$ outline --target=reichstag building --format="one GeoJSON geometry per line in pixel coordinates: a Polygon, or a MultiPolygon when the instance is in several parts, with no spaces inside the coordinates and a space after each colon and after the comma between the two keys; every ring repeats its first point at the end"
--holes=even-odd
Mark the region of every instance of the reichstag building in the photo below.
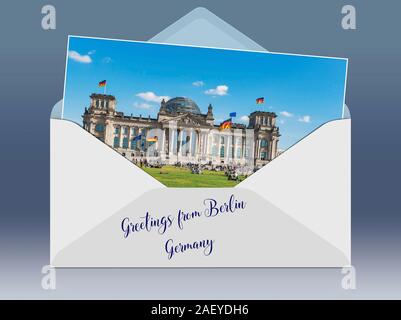
{"type": "Polygon", "coordinates": [[[276,125],[276,113],[260,111],[251,112],[248,126],[233,122],[228,129],[221,130],[220,125],[214,123],[213,106],[209,104],[207,114],[202,114],[197,104],[189,98],[177,97],[161,103],[157,118],[127,115],[116,110],[116,99],[113,95],[95,94],[90,95],[90,106],[85,109],[83,116],[83,128],[116,150],[131,161],[136,163],[145,159],[149,162],[155,161],[162,164],[191,163],[197,163],[213,165],[230,165],[243,166],[248,165],[261,167],[276,157],[278,153],[279,129],[276,125]]]}

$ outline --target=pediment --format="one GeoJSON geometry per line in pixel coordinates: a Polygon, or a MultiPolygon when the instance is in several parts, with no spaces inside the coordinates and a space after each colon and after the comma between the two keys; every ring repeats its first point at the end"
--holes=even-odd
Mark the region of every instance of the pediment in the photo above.
{"type": "Polygon", "coordinates": [[[196,116],[188,113],[189,114],[184,114],[173,117],[166,119],[163,120],[164,123],[171,121],[172,121],[176,122],[178,126],[203,126],[208,125],[204,119],[200,116],[196,116]]]}

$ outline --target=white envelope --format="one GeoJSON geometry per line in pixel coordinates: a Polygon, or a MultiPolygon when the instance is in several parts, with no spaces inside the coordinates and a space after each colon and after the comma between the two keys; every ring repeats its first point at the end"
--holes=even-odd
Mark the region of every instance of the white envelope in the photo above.
{"type": "MultiPolygon", "coordinates": [[[[330,121],[321,126],[257,172],[233,188],[168,188],[146,173],[75,123],[64,119],[62,113],[62,100],[53,107],[51,122],[51,248],[50,253],[51,265],[55,267],[342,267],[351,264],[351,121],[346,105],[343,119],[330,121]],[[155,216],[174,214],[180,209],[189,211],[199,208],[205,199],[212,198],[219,203],[227,202],[231,196],[248,204],[242,213],[220,214],[212,219],[200,219],[186,223],[183,229],[171,229],[163,235],[151,232],[139,233],[132,237],[123,238],[121,230],[121,222],[124,217],[137,218],[148,212],[155,216]],[[170,239],[174,244],[213,239],[213,254],[207,255],[201,250],[191,250],[181,253],[176,253],[169,259],[165,242],[170,239]]],[[[197,8],[150,40],[154,42],[251,50],[266,50],[204,8],[197,8]]]]}

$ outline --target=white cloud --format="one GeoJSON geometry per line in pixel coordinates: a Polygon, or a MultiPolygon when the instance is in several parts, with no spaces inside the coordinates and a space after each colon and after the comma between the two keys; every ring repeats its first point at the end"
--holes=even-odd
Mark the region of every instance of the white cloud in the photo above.
{"type": "Polygon", "coordinates": [[[222,96],[227,95],[228,93],[229,87],[226,85],[218,85],[217,87],[213,89],[209,89],[205,91],[205,94],[209,95],[222,96]]]}
{"type": "Polygon", "coordinates": [[[148,102],[152,102],[161,103],[161,102],[164,98],[166,102],[168,100],[171,98],[167,96],[159,96],[154,93],[155,92],[147,91],[149,92],[144,92],[136,94],[136,96],[148,102]]]}
{"type": "Polygon", "coordinates": [[[103,63],[111,63],[113,60],[112,61],[111,57],[104,57],[102,60],[103,63]]]}
{"type": "Polygon", "coordinates": [[[136,102],[133,104],[135,108],[144,109],[149,109],[153,107],[153,105],[146,103],[140,103],[136,102]]]}
{"type": "Polygon", "coordinates": [[[92,61],[91,57],[87,54],[88,55],[82,55],[80,54],[76,51],[71,51],[71,49],[68,53],[68,57],[73,60],[77,62],[84,63],[91,63],[92,61]]]}
{"type": "Polygon", "coordinates": [[[301,117],[298,119],[298,121],[306,123],[309,123],[311,121],[311,117],[309,115],[305,115],[301,117]]]}
{"type": "Polygon", "coordinates": [[[286,117],[292,117],[295,115],[287,111],[283,111],[281,112],[280,113],[280,114],[286,117]]]}
{"type": "Polygon", "coordinates": [[[241,116],[240,119],[241,122],[248,123],[249,119],[249,117],[245,115],[243,116],[241,116]]]}
{"type": "Polygon", "coordinates": [[[88,52],[88,55],[92,55],[96,53],[96,50],[92,50],[88,52]]]}
{"type": "Polygon", "coordinates": [[[194,86],[199,87],[203,87],[204,86],[204,82],[202,81],[196,81],[191,84],[194,86]]]}

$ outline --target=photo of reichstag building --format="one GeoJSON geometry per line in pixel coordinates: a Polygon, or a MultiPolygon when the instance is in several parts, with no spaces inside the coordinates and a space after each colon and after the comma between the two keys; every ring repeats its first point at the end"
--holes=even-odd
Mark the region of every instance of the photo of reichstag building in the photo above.
{"type": "Polygon", "coordinates": [[[85,110],[83,116],[83,128],[113,148],[134,163],[151,162],[156,162],[162,165],[193,164],[236,166],[251,166],[259,168],[266,164],[278,155],[279,129],[276,125],[276,114],[272,112],[260,111],[255,111],[249,114],[249,125],[230,122],[228,128],[221,129],[221,125],[215,124],[213,112],[213,106],[209,104],[206,114],[202,114],[197,104],[189,98],[177,97],[161,102],[157,118],[128,115],[116,110],[117,101],[113,95],[99,94],[93,93],[90,97],[90,105],[85,110]]]}

